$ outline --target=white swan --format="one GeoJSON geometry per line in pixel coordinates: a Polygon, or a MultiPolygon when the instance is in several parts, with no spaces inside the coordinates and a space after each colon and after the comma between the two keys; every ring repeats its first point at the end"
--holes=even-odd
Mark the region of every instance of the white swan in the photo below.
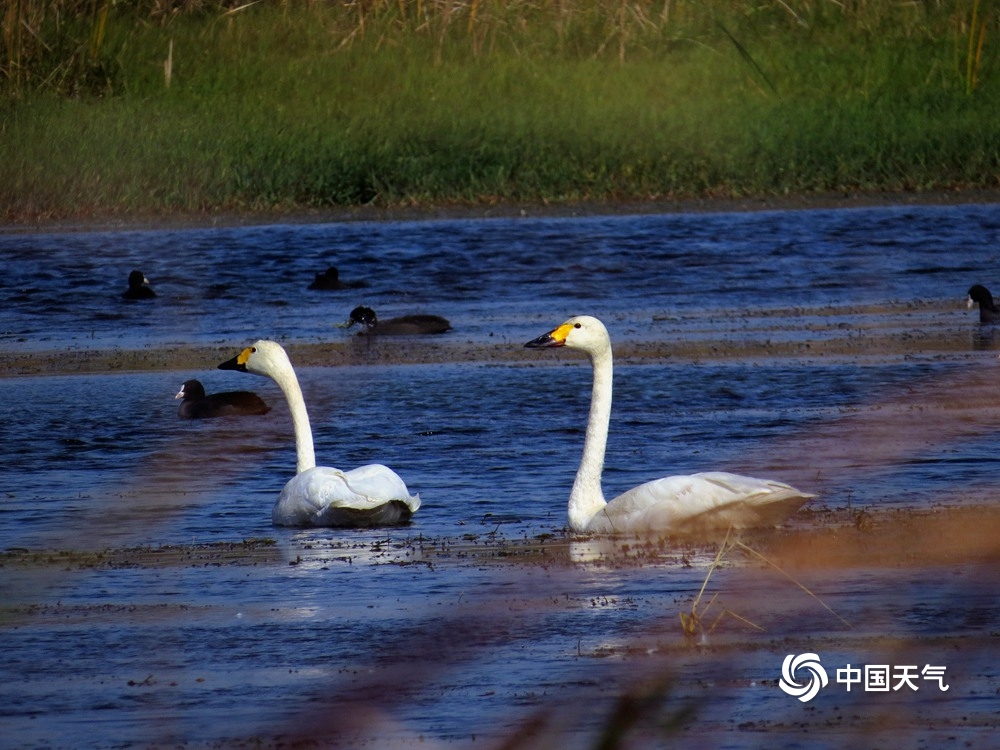
{"type": "Polygon", "coordinates": [[[569,499],[568,514],[571,529],[578,532],[640,532],[644,531],[687,532],[716,528],[741,528],[778,525],[812,496],[783,483],[720,472],[701,473],[688,476],[671,476],[648,482],[623,493],[609,503],[604,500],[601,483],[612,401],[613,358],[609,334],[601,321],[588,315],[570,319],[554,330],[525,344],[529,348],[568,347],[586,352],[594,370],[592,398],[583,454],[569,499]]]}
{"type": "Polygon", "coordinates": [[[316,466],[313,439],[307,411],[296,375],[285,350],[276,342],[261,339],[233,358],[219,365],[219,369],[236,370],[267,376],[274,380],[284,393],[290,408],[295,434],[297,457],[297,473],[284,487],[272,513],[273,524],[281,526],[306,527],[358,527],[394,525],[407,522],[420,506],[419,494],[411,496],[401,477],[384,465],[371,464],[348,471],[316,466]]]}

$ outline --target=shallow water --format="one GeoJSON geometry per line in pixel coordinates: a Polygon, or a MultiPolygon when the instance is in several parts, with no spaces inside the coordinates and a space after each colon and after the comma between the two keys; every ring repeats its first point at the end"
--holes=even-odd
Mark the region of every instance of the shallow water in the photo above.
{"type": "MultiPolygon", "coordinates": [[[[548,717],[538,746],[588,743],[608,725],[623,694],[663,690],[658,718],[693,705],[701,723],[672,730],[735,747],[797,739],[797,722],[834,746],[897,726],[886,717],[910,717],[912,740],[974,742],[996,729],[995,703],[983,708],[973,696],[996,694],[995,653],[977,643],[978,657],[954,646],[1000,626],[988,568],[979,557],[925,567],[870,566],[803,573],[855,628],[851,631],[784,577],[752,563],[727,570],[718,587],[741,616],[766,623],[763,635],[727,617],[706,650],[690,646],[677,625],[704,580],[716,546],[658,547],[645,558],[565,536],[565,501],[579,458],[589,399],[589,367],[572,353],[523,351],[522,344],[581,311],[606,320],[619,353],[605,483],[609,495],[656,476],[717,468],[776,477],[819,495],[793,527],[856,535],[852,515],[943,512],[991,505],[997,471],[994,337],[963,304],[968,286],[1000,279],[1000,206],[961,206],[724,214],[295,225],[136,232],[0,233],[2,354],[67,363],[13,368],[0,382],[0,422],[5,446],[0,500],[4,649],[0,659],[1,746],[36,747],[277,744],[291,737],[347,745],[482,744],[522,732],[538,711],[548,717]],[[306,362],[298,368],[321,462],[346,468],[375,460],[391,465],[424,502],[410,527],[380,531],[290,530],[271,527],[270,507],[295,464],[290,418],[276,385],[214,366],[261,336],[300,347],[306,362]],[[955,692],[894,694],[881,703],[830,691],[805,707],[776,688],[783,656],[792,649],[821,651],[825,662],[915,658],[949,664],[958,686],[955,692]],[[355,304],[369,304],[384,318],[409,311],[444,314],[455,330],[413,342],[361,341],[337,326],[355,304]],[[178,420],[173,395],[187,378],[201,378],[209,391],[253,389],[274,407],[263,418],[178,420]],[[123,302],[124,279],[134,266],[143,270],[160,297],[148,303],[123,302]],[[307,292],[313,274],[333,264],[362,290],[307,292]],[[150,354],[139,370],[95,368],[106,353],[137,349],[150,354]],[[158,353],[178,349],[224,352],[195,368],[158,353]],[[361,365],[322,360],[329,342],[361,365]]],[[[633,730],[639,745],[664,740],[648,722],[633,730]]]]}
{"type": "Polygon", "coordinates": [[[1000,235],[1000,213],[994,205],[717,214],[290,225],[159,231],[77,232],[58,234],[0,234],[0,253],[6,270],[0,298],[5,314],[3,341],[6,347],[95,347],[109,344],[239,342],[252,335],[299,341],[333,338],[355,304],[369,304],[383,317],[414,311],[438,312],[452,320],[457,337],[499,336],[518,343],[571,313],[586,312],[613,322],[615,334],[655,338],[673,327],[707,326],[716,330],[741,329],[748,311],[927,303],[949,310],[963,303],[968,286],[997,277],[993,250],[1000,235]],[[155,305],[121,301],[128,271],[142,269],[159,295],[155,305]],[[314,273],[336,265],[344,281],[364,284],[364,288],[334,292],[306,291],[314,273]]]}

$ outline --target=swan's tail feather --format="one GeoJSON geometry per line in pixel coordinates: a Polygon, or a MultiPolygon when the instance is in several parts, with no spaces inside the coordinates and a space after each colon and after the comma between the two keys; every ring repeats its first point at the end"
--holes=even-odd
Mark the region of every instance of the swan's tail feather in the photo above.
{"type": "Polygon", "coordinates": [[[730,526],[734,528],[759,528],[779,526],[800,509],[814,494],[804,492],[785,483],[769,480],[762,480],[717,472],[697,475],[737,496],[730,502],[722,502],[717,506],[686,520],[683,526],[695,528],[730,526]],[[750,484],[756,485],[751,489],[750,484]]]}
{"type": "Polygon", "coordinates": [[[419,509],[421,504],[419,494],[411,496],[404,482],[395,472],[381,464],[372,464],[347,472],[337,470],[346,488],[352,493],[368,502],[373,504],[385,502],[384,498],[391,497],[390,502],[400,504],[407,508],[411,515],[419,509]],[[371,486],[372,477],[377,477],[379,482],[375,487],[371,486]]]}
{"type": "Polygon", "coordinates": [[[667,477],[639,486],[612,501],[602,514],[596,515],[588,528],[594,531],[629,531],[654,530],[683,533],[699,533],[729,528],[739,529],[779,526],[813,496],[784,483],[721,472],[709,472],[687,476],[667,477]]]}

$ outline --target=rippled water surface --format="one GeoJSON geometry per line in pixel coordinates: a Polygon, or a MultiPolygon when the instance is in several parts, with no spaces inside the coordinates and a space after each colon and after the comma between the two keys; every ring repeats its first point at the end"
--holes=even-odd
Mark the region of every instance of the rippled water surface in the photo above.
{"type": "Polygon", "coordinates": [[[617,350],[614,408],[604,481],[608,496],[661,474],[723,469],[784,479],[819,495],[792,530],[824,527],[825,513],[842,520],[830,533],[857,534],[856,514],[927,513],[989,506],[996,501],[997,366],[992,330],[963,304],[971,283],[1000,284],[1000,207],[991,205],[715,214],[290,225],[158,231],[0,233],[2,324],[0,350],[12,365],[0,382],[3,493],[0,497],[4,649],[0,659],[0,747],[221,746],[317,741],[318,746],[483,745],[538,729],[539,746],[589,746],[614,719],[623,694],[657,695],[655,721],[627,726],[632,741],[656,746],[674,731],[728,746],[779,746],[802,721],[836,746],[855,743],[875,713],[916,720],[914,740],[975,742],[996,729],[996,703],[976,704],[969,696],[997,694],[996,662],[918,639],[922,635],[960,639],[998,630],[1000,618],[981,559],[926,568],[861,566],[812,577],[855,628],[850,632],[812,597],[766,566],[719,588],[767,626],[763,636],[731,617],[712,642],[722,660],[688,644],[677,623],[700,589],[716,547],[658,546],[646,555],[565,534],[565,502],[579,458],[590,395],[590,367],[573,353],[522,350],[522,344],[579,312],[605,319],[617,350]],[[257,338],[276,338],[291,349],[335,345],[329,360],[316,348],[298,368],[321,463],[346,468],[374,461],[390,464],[424,501],[411,526],[379,531],[291,530],[271,527],[270,508],[295,465],[289,412],[273,382],[215,367],[257,338]],[[818,651],[832,661],[948,660],[958,690],[865,701],[831,689],[806,708],[776,688],[783,657],[794,648],[818,651]],[[200,378],[209,391],[253,389],[274,407],[265,417],[181,421],[173,395],[187,378],[200,378]],[[446,315],[455,329],[439,337],[369,342],[340,327],[355,304],[370,304],[382,318],[414,311],[446,315]],[[142,269],[159,296],[145,303],[120,299],[130,269],[142,269]],[[334,264],[359,289],[307,291],[314,273],[334,264]],[[169,353],[219,351],[200,366],[169,353]],[[142,367],[121,366],[116,352],[142,351],[142,367]],[[661,729],[675,711],[703,722],[661,729]]]}
{"type": "Polygon", "coordinates": [[[496,335],[518,341],[571,311],[585,311],[615,321],[618,335],[636,326],[638,335],[658,335],[653,319],[690,316],[717,325],[751,310],[870,305],[931,301],[943,304],[962,300],[970,283],[988,283],[997,276],[993,250],[1000,232],[1000,214],[994,205],[720,214],[294,225],[162,231],[1,235],[0,246],[5,272],[2,290],[5,346],[57,347],[166,341],[188,343],[240,341],[257,332],[285,340],[327,339],[340,333],[331,326],[345,320],[354,304],[370,304],[382,317],[421,309],[450,317],[459,336],[496,335]],[[155,306],[128,304],[119,299],[130,269],[142,269],[160,296],[155,306]],[[315,272],[336,265],[344,281],[364,284],[361,289],[327,293],[305,290],[315,272]]]}

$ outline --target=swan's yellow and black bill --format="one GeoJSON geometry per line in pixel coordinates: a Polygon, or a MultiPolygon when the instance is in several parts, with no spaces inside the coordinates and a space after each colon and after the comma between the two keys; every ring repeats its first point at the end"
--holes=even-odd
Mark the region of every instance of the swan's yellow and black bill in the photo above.
{"type": "Polygon", "coordinates": [[[247,372],[246,363],[253,351],[253,347],[248,347],[238,355],[218,365],[218,369],[223,370],[235,370],[243,372],[247,372]]]}
{"type": "Polygon", "coordinates": [[[552,331],[528,342],[523,346],[526,348],[547,348],[564,346],[566,339],[573,327],[571,324],[563,324],[552,331]]]}

